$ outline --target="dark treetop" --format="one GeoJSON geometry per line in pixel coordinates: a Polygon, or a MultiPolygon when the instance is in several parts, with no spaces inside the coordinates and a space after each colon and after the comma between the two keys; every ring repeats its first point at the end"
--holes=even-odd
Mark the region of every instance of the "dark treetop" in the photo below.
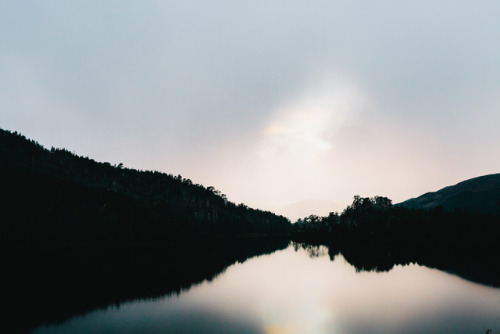
{"type": "Polygon", "coordinates": [[[100,163],[86,157],[80,157],[65,149],[47,149],[21,135],[0,129],[0,174],[1,190],[6,200],[2,202],[2,214],[6,217],[1,224],[2,238],[14,240],[21,238],[46,238],[60,240],[99,240],[176,239],[196,236],[257,234],[266,235],[287,234],[290,227],[289,219],[269,212],[250,208],[243,204],[236,205],[228,200],[225,195],[212,187],[204,187],[180,176],[175,176],[155,171],[142,171],[126,168],[121,164],[113,166],[108,163],[100,163]]]}

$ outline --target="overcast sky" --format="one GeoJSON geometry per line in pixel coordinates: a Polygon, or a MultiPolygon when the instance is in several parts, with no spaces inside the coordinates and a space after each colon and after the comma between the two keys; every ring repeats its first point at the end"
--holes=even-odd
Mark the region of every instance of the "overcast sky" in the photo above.
{"type": "Polygon", "coordinates": [[[323,214],[344,208],[356,193],[363,196],[385,195],[397,202],[473,177],[500,171],[500,1],[296,1],[292,0],[260,1],[37,1],[7,0],[0,2],[0,127],[25,134],[47,147],[64,147],[78,154],[139,169],[158,170],[189,178],[194,182],[219,189],[235,202],[284,214],[293,219],[311,213],[323,214]]]}

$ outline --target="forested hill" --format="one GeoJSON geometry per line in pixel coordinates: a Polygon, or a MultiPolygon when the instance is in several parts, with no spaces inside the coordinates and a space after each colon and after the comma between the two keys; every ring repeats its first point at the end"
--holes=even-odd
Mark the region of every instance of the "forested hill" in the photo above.
{"type": "Polygon", "coordinates": [[[121,164],[113,166],[108,163],[97,162],[87,157],[80,157],[65,149],[47,149],[19,134],[0,129],[0,178],[2,197],[6,199],[1,202],[3,219],[1,224],[2,238],[33,237],[100,239],[175,238],[195,235],[284,234],[289,233],[290,221],[284,217],[231,202],[216,189],[193,183],[188,179],[155,171],[142,171],[126,168],[121,164]]]}
{"type": "Polygon", "coordinates": [[[476,214],[491,214],[496,216],[500,216],[500,174],[492,174],[470,179],[459,183],[453,186],[449,186],[435,192],[430,192],[404,202],[399,204],[409,208],[431,209],[441,205],[445,211],[461,210],[476,214]]]}

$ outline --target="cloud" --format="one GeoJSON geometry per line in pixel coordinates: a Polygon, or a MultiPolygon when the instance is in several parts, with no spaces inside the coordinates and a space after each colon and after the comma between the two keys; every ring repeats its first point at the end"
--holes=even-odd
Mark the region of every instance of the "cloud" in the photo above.
{"type": "Polygon", "coordinates": [[[292,334],[297,332],[292,326],[284,327],[276,325],[268,325],[270,326],[265,326],[264,330],[266,334],[292,334]]]}
{"type": "Polygon", "coordinates": [[[347,124],[363,103],[364,98],[361,92],[353,86],[342,82],[336,83],[328,81],[339,80],[335,77],[326,79],[316,79],[311,86],[293,97],[290,101],[286,101],[269,113],[272,115],[269,125],[263,130],[264,136],[263,150],[271,152],[285,146],[289,151],[298,151],[298,154],[309,152],[320,152],[330,150],[338,130],[347,124]]]}
{"type": "Polygon", "coordinates": [[[21,132],[47,146],[66,147],[82,155],[143,169],[156,169],[189,177],[196,182],[216,186],[235,201],[257,206],[275,207],[308,198],[325,199],[343,203],[355,193],[378,194],[404,199],[466,178],[497,171],[499,160],[493,153],[500,143],[497,129],[500,80],[499,53],[500,3],[489,1],[396,2],[392,1],[309,2],[297,1],[254,1],[250,4],[221,0],[207,5],[177,1],[110,1],[106,2],[70,1],[33,2],[20,0],[0,3],[0,106],[2,127],[21,132]]]}
{"type": "Polygon", "coordinates": [[[323,196],[332,196],[332,186],[338,176],[328,162],[331,157],[336,155],[336,147],[337,137],[344,127],[348,126],[356,117],[366,99],[360,89],[342,79],[328,77],[323,74],[321,78],[314,80],[292,98],[277,106],[270,114],[269,122],[263,129],[256,149],[258,165],[255,177],[263,186],[273,183],[273,189],[266,190],[261,196],[268,202],[278,203],[282,207],[307,198],[317,198],[323,196]]]}

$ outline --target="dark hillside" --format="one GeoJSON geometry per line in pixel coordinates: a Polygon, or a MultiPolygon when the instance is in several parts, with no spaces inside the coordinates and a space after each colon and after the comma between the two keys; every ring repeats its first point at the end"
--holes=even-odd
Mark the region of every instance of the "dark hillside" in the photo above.
{"type": "Polygon", "coordinates": [[[168,239],[207,235],[286,234],[291,226],[288,219],[269,212],[253,209],[241,204],[237,205],[227,200],[226,196],[212,187],[204,187],[180,176],[175,176],[155,171],[142,171],[126,168],[121,164],[114,166],[76,155],[65,149],[46,149],[36,142],[21,135],[0,129],[0,185],[4,200],[0,204],[3,217],[1,227],[3,239],[34,237],[62,239],[70,238],[101,239],[168,239]]]}
{"type": "Polygon", "coordinates": [[[445,211],[463,210],[475,214],[488,214],[500,216],[500,174],[492,174],[470,179],[459,183],[453,186],[446,187],[438,191],[424,194],[416,198],[410,199],[399,204],[409,208],[427,209],[431,209],[438,206],[442,206],[445,211]]]}

